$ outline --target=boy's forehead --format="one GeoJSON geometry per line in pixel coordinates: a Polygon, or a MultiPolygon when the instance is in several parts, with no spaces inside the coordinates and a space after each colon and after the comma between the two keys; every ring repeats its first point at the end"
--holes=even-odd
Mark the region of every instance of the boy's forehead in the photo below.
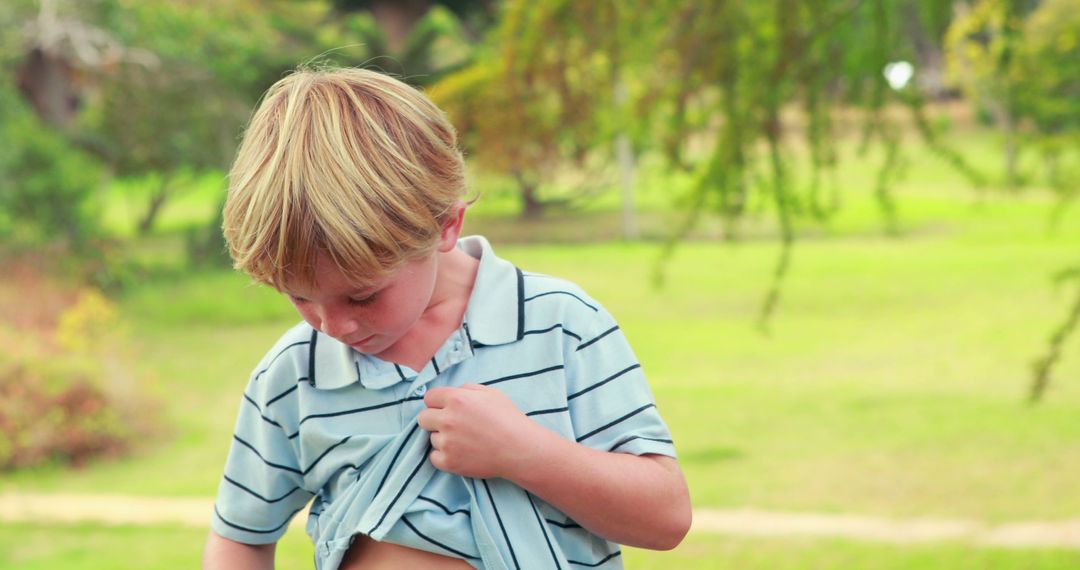
{"type": "Polygon", "coordinates": [[[304,293],[309,294],[314,293],[327,294],[342,293],[355,294],[372,293],[383,288],[393,281],[398,271],[392,271],[361,280],[349,277],[333,260],[330,256],[324,253],[320,255],[313,269],[309,270],[307,277],[289,281],[281,288],[284,292],[294,294],[304,293]]]}

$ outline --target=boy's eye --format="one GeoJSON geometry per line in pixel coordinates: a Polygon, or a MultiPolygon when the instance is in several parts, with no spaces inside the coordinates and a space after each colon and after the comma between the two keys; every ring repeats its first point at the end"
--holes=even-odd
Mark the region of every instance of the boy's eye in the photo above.
{"type": "Polygon", "coordinates": [[[289,299],[294,303],[299,304],[306,303],[307,301],[306,299],[293,295],[288,295],[289,299]]]}
{"type": "Polygon", "coordinates": [[[349,298],[348,301],[349,305],[364,306],[369,305],[375,302],[377,295],[371,295],[366,297],[360,298],[349,298]]]}

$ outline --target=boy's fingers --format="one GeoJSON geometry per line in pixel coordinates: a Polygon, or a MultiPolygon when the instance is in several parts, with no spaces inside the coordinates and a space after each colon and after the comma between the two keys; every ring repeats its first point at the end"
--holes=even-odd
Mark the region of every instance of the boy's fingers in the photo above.
{"type": "Polygon", "coordinates": [[[434,467],[440,470],[445,471],[447,466],[446,462],[446,458],[445,454],[441,451],[436,449],[429,454],[429,458],[434,467]]]}
{"type": "Polygon", "coordinates": [[[456,389],[457,388],[446,387],[430,388],[424,397],[424,402],[427,407],[432,408],[443,408],[448,402],[449,398],[456,389]]]}
{"type": "Polygon", "coordinates": [[[440,408],[444,407],[449,403],[455,392],[462,391],[484,391],[493,389],[489,387],[477,384],[466,384],[459,387],[441,387],[429,389],[424,397],[425,405],[430,408],[440,408]]]}
{"type": "Polygon", "coordinates": [[[419,426],[426,431],[430,432],[434,432],[438,431],[438,414],[436,410],[432,409],[424,409],[426,410],[421,410],[417,417],[417,421],[419,426]]]}

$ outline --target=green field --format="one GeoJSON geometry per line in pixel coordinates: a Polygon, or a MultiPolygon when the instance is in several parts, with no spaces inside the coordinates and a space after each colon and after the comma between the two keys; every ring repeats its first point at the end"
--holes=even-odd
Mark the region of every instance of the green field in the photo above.
{"type": "MultiPolygon", "coordinates": [[[[888,545],[824,539],[820,540],[763,538],[753,539],[692,534],[676,551],[654,552],[623,548],[626,568],[641,570],[705,570],[758,568],[772,570],[833,570],[844,569],[877,570],[1068,570],[1080,566],[1080,554],[1074,551],[1038,550],[976,549],[963,545],[947,543],[930,545],[888,545]]],[[[86,525],[58,526],[0,525],[0,570],[41,570],[59,568],[78,568],[82,570],[116,570],[197,568],[201,557],[198,549],[205,537],[205,532],[177,526],[143,527],[105,527],[86,525]]],[[[303,532],[290,531],[278,545],[276,566],[287,569],[311,567],[312,548],[303,532]]]]}
{"type": "MultiPolygon", "coordinates": [[[[908,181],[897,190],[902,238],[884,237],[879,213],[864,187],[872,168],[857,164],[845,173],[845,206],[826,228],[809,231],[795,246],[793,262],[767,336],[755,325],[779,252],[771,222],[748,220],[744,240],[731,244],[697,239],[680,247],[667,267],[664,288],[655,288],[650,277],[661,248],[657,242],[522,243],[506,222],[503,197],[479,206],[469,230],[491,234],[501,255],[530,270],[555,274],[578,282],[617,316],[639,355],[676,442],[696,507],[736,507],[874,515],[965,517],[993,522],[1075,518],[1080,511],[1080,335],[1071,339],[1043,404],[1026,404],[1031,362],[1044,351],[1050,333],[1063,319],[1077,285],[1056,287],[1051,276],[1080,260],[1080,212],[1067,211],[1055,233],[1047,230],[1053,199],[1035,190],[1018,197],[993,191],[980,198],[929,156],[913,155],[908,181]]],[[[170,272],[150,278],[124,295],[121,304],[132,331],[129,357],[160,407],[167,433],[131,457],[74,471],[48,468],[0,476],[0,490],[211,497],[216,488],[242,386],[252,367],[295,316],[285,301],[229,272],[170,272]]],[[[674,554],[627,553],[629,568],[950,568],[1072,568],[1080,566],[1080,552],[978,549],[963,545],[891,546],[827,540],[743,539],[695,534],[674,554]]],[[[0,568],[189,568],[197,558],[204,531],[175,528],[0,526],[0,568]]],[[[281,549],[288,568],[309,564],[302,536],[294,531],[281,549]]],[[[146,255],[178,250],[175,237],[165,234],[145,243],[146,255]]],[[[610,222],[614,211],[600,207],[577,218],[610,222]]],[[[668,215],[659,207],[647,211],[658,221],[668,215]]]]}

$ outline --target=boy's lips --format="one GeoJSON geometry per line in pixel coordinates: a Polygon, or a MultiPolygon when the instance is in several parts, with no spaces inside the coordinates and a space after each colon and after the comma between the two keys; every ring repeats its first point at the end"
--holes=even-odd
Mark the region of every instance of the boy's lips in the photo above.
{"type": "Polygon", "coordinates": [[[358,348],[373,339],[375,336],[374,334],[367,337],[361,339],[357,341],[348,343],[350,347],[358,348]]]}

